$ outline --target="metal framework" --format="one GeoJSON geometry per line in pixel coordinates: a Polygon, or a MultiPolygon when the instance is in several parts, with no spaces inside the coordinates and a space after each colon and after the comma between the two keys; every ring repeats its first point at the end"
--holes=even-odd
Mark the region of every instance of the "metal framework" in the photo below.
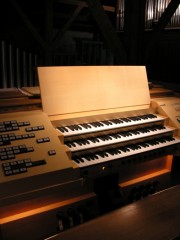
{"type": "MultiPolygon", "coordinates": [[[[152,29],[159,19],[167,7],[171,0],[146,0],[145,20],[145,29],[152,29]]],[[[125,0],[120,0],[118,1],[117,18],[117,24],[116,24],[118,32],[119,31],[123,31],[124,29],[124,16],[125,4],[125,0]]],[[[166,29],[171,28],[180,28],[180,5],[176,10],[168,24],[167,23],[166,29]]]]}

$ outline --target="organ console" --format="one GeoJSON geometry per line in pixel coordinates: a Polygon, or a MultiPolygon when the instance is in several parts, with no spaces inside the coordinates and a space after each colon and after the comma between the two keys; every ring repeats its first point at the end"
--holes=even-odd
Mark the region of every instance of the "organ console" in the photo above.
{"type": "Polygon", "coordinates": [[[74,67],[38,67],[38,72],[43,110],[29,111],[1,114],[0,119],[0,162],[1,166],[0,177],[0,233],[2,239],[22,239],[26,234],[26,239],[43,239],[89,220],[119,207],[147,196],[171,186],[171,169],[174,156],[179,154],[180,138],[179,117],[178,113],[180,104],[178,98],[156,99],[150,100],[146,71],[144,66],[78,66],[74,67]]]}

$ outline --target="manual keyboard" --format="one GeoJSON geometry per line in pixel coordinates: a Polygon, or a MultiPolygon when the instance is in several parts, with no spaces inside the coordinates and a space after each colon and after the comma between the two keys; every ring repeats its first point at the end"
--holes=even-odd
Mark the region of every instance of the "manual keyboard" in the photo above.
{"type": "Polygon", "coordinates": [[[150,127],[142,127],[134,130],[128,131],[123,131],[121,132],[119,131],[115,133],[109,134],[105,134],[97,136],[91,137],[82,138],[74,140],[65,140],[65,144],[69,147],[72,152],[89,149],[92,148],[99,147],[107,145],[119,143],[138,139],[157,135],[158,134],[172,133],[173,129],[168,127],[162,126],[154,126],[150,127]]]}
{"type": "Polygon", "coordinates": [[[158,149],[163,149],[166,147],[174,146],[180,143],[180,140],[169,136],[165,137],[162,137],[151,140],[144,141],[136,143],[137,144],[132,144],[110,148],[109,149],[93,151],[92,153],[87,153],[77,156],[73,156],[73,160],[80,168],[85,167],[110,161],[120,159],[127,157],[134,156],[138,154],[143,154],[141,153],[147,152],[158,149]]]}
{"type": "Polygon", "coordinates": [[[57,129],[58,130],[62,133],[64,137],[74,136],[76,135],[90,133],[101,131],[110,130],[119,128],[132,126],[141,124],[145,124],[149,123],[156,122],[164,120],[164,118],[160,116],[154,115],[156,114],[142,114],[144,115],[126,117],[120,118],[113,118],[115,119],[97,121],[85,123],[75,124],[64,126],[58,126],[57,129]]]}

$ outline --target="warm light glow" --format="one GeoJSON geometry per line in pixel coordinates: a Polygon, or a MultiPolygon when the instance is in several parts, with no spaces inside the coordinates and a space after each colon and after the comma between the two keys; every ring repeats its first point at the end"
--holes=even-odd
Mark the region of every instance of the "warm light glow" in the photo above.
{"type": "Polygon", "coordinates": [[[166,169],[164,169],[153,173],[142,176],[143,177],[136,178],[132,180],[127,181],[119,184],[121,188],[122,187],[126,187],[140,182],[156,177],[159,176],[163,174],[170,173],[170,170],[166,169]]]}
{"type": "Polygon", "coordinates": [[[77,197],[60,202],[55,203],[45,206],[29,210],[22,213],[15,214],[10,216],[6,217],[0,219],[0,224],[6,224],[6,223],[14,221],[31,216],[53,210],[54,209],[55,211],[61,207],[69,205],[75,202],[81,201],[85,199],[87,199],[94,196],[91,192],[90,194],[86,194],[82,196],[78,197],[77,197]]]}

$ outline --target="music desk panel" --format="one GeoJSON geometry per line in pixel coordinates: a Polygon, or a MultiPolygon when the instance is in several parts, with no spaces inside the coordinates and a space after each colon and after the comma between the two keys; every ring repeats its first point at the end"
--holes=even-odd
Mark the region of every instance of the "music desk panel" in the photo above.
{"type": "Polygon", "coordinates": [[[112,239],[110,240],[132,240],[130,239],[137,240],[143,239],[150,240],[168,240],[179,239],[178,236],[180,237],[180,205],[179,201],[180,197],[180,185],[178,185],[148,197],[144,199],[121,208],[82,225],[72,229],[50,238],[47,240],[72,240],[76,239],[81,240],[97,240],[101,239],[106,240],[112,239]]]}

